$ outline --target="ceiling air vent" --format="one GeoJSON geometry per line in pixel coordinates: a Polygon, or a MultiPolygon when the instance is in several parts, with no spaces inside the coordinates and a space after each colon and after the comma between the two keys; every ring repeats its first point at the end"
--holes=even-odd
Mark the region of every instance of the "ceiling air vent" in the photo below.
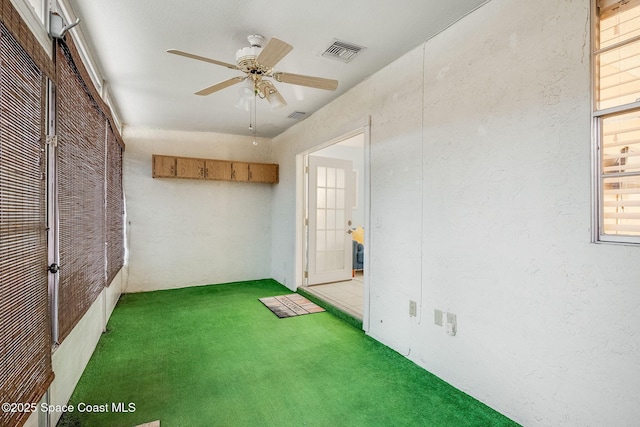
{"type": "Polygon", "coordinates": [[[307,114],[308,113],[297,111],[295,111],[289,115],[288,118],[299,120],[301,120],[305,118],[307,114]]]}
{"type": "Polygon", "coordinates": [[[322,54],[323,57],[325,57],[341,61],[347,63],[351,61],[360,51],[366,49],[365,47],[356,45],[351,43],[338,40],[334,39],[332,45],[327,48],[322,54]]]}

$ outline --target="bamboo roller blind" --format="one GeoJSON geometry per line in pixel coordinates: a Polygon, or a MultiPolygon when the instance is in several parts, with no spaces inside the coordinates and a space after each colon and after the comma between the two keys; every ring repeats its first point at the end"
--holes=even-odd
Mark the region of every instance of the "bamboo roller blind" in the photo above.
{"type": "Polygon", "coordinates": [[[59,42],[57,49],[57,74],[58,78],[57,95],[58,175],[60,246],[59,325],[60,341],[66,337],[95,300],[106,285],[105,268],[105,219],[104,206],[105,190],[104,180],[105,172],[104,163],[106,124],[105,118],[85,88],[85,84],[80,77],[67,46],[59,42]]]}
{"type": "Polygon", "coordinates": [[[115,134],[109,125],[107,128],[107,165],[106,224],[106,233],[107,251],[106,255],[107,263],[107,285],[110,284],[123,265],[124,257],[124,206],[122,182],[122,148],[118,142],[115,134]]]}
{"type": "MultiPolygon", "coordinates": [[[[48,387],[52,379],[50,330],[48,305],[46,219],[43,138],[43,105],[44,81],[42,72],[2,23],[0,27],[0,385],[0,402],[37,402],[48,387]]],[[[0,425],[21,425],[26,419],[29,413],[16,413],[0,411],[0,425]]]]}

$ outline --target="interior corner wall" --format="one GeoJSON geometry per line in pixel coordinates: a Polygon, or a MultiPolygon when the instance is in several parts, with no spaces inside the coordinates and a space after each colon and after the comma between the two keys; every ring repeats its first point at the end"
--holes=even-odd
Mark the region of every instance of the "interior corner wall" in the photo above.
{"type": "Polygon", "coordinates": [[[270,277],[271,207],[272,184],[264,184],[182,179],[152,178],[152,155],[157,154],[199,158],[259,162],[271,162],[271,145],[268,139],[258,139],[258,145],[254,147],[252,138],[222,134],[157,130],[125,127],[123,135],[127,148],[124,152],[123,167],[127,220],[128,282],[124,292],[136,292],[266,278],[270,277]]]}
{"type": "Polygon", "coordinates": [[[335,132],[366,115],[371,116],[371,224],[368,243],[370,247],[370,334],[448,382],[525,426],[634,425],[640,417],[637,395],[640,372],[639,247],[590,243],[591,185],[590,1],[493,0],[382,70],[274,140],[274,157],[281,166],[281,185],[274,190],[272,276],[282,282],[295,282],[295,155],[333,137],[335,132]],[[457,335],[452,336],[434,322],[434,309],[457,315],[457,335]],[[418,317],[409,317],[410,299],[418,302],[418,317]]]}

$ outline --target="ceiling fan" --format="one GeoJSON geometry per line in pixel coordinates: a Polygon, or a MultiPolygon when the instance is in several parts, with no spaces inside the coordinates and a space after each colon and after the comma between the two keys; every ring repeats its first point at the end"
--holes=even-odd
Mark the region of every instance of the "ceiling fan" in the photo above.
{"type": "Polygon", "coordinates": [[[174,54],[222,66],[227,68],[244,72],[246,76],[237,76],[205,88],[195,93],[197,95],[206,96],[236,84],[247,81],[252,96],[257,96],[268,101],[272,108],[278,108],[286,105],[286,102],[271,80],[264,78],[271,78],[278,82],[299,85],[314,88],[333,91],[338,87],[338,80],[274,71],[273,67],[293,49],[291,45],[276,38],[271,38],[263,48],[265,37],[258,35],[249,35],[248,39],[250,46],[239,49],[236,53],[236,65],[174,49],[167,50],[168,53],[174,54]]]}

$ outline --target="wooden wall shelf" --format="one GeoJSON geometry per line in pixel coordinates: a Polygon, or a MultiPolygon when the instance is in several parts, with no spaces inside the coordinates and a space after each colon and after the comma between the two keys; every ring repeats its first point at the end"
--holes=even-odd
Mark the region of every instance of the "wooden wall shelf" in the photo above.
{"type": "Polygon", "coordinates": [[[208,159],[191,158],[172,156],[158,155],[154,154],[152,158],[152,178],[168,178],[214,180],[257,183],[278,183],[279,175],[279,164],[271,164],[208,159]]]}

